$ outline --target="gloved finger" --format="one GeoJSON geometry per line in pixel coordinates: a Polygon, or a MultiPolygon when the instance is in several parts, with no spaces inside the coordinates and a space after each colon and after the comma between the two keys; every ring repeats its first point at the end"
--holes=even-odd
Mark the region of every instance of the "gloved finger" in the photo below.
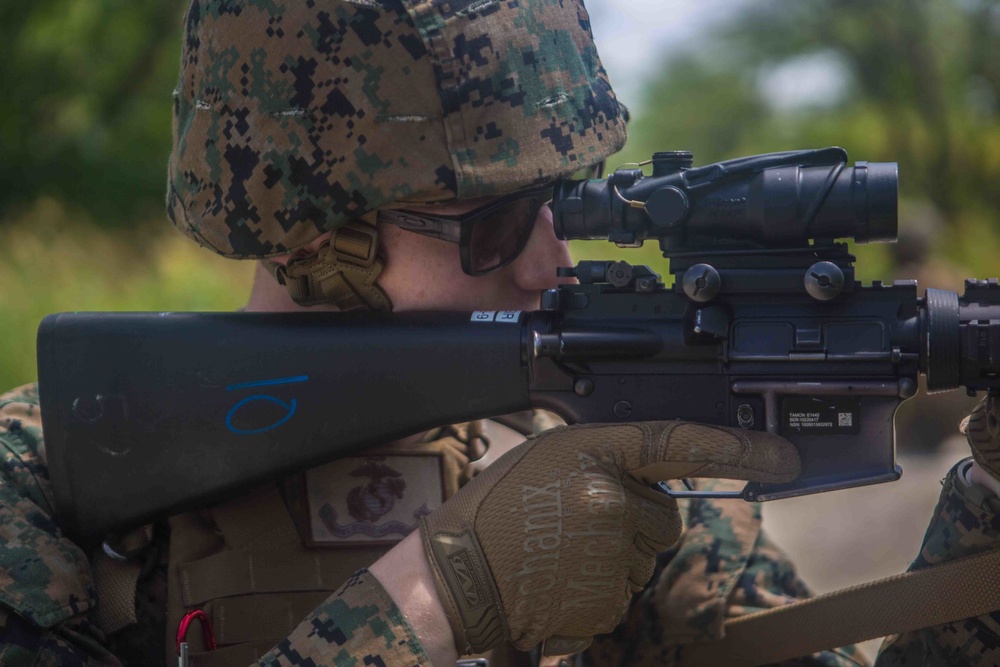
{"type": "Polygon", "coordinates": [[[584,651],[593,642],[593,637],[576,637],[552,636],[542,642],[542,656],[555,656],[570,655],[584,651]]]}
{"type": "MultiPolygon", "coordinates": [[[[635,554],[632,565],[629,572],[629,590],[630,594],[635,594],[644,589],[646,585],[652,577],[655,570],[656,563],[655,552],[652,556],[643,552],[649,548],[648,544],[635,554]]],[[[640,542],[645,542],[644,538],[637,536],[636,541],[637,547],[640,542]]]]}
{"type": "Polygon", "coordinates": [[[648,431],[647,440],[638,465],[629,469],[629,473],[638,480],[650,484],[668,479],[687,477],[727,478],[763,482],[788,482],[798,477],[801,465],[797,450],[791,443],[777,435],[765,432],[674,421],[670,422],[651,422],[636,424],[648,431]]]}
{"type": "Polygon", "coordinates": [[[658,492],[655,497],[646,497],[645,489],[638,495],[630,491],[641,483],[628,477],[626,483],[629,488],[629,506],[633,508],[635,527],[629,566],[629,590],[632,595],[643,589],[653,575],[655,569],[657,554],[672,546],[679,538],[682,528],[682,521],[673,498],[670,503],[663,503],[661,499],[668,496],[658,492]]]}
{"type": "Polygon", "coordinates": [[[974,457],[984,469],[995,475],[1000,474],[1000,417],[1000,403],[990,397],[985,397],[962,423],[960,428],[966,436],[974,457]]]}
{"type": "Polygon", "coordinates": [[[626,478],[626,486],[630,492],[638,494],[642,498],[635,498],[633,502],[638,512],[634,545],[638,552],[653,556],[671,547],[679,538],[684,525],[677,507],[676,500],[659,491],[655,491],[637,480],[626,478]]]}

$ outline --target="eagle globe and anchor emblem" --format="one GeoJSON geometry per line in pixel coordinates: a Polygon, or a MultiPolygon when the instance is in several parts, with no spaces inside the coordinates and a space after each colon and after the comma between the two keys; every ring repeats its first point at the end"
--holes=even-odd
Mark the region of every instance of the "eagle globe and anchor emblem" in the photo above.
{"type": "Polygon", "coordinates": [[[359,534],[374,538],[383,538],[393,535],[405,536],[417,528],[420,517],[432,513],[424,503],[412,513],[414,520],[412,524],[396,520],[375,524],[393,509],[397,500],[403,499],[406,483],[401,472],[384,463],[386,457],[369,457],[364,464],[348,473],[352,477],[369,479],[366,483],[351,488],[347,495],[346,503],[348,513],[355,522],[342,524],[337,522],[338,514],[330,502],[324,503],[319,510],[319,516],[326,529],[337,538],[346,538],[359,534]]]}

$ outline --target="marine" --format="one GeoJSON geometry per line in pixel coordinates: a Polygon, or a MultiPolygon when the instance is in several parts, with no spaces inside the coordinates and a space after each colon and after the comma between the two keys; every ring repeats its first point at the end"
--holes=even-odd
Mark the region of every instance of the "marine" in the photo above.
{"type": "MultiPolygon", "coordinates": [[[[775,435],[672,422],[565,428],[543,413],[501,416],[492,422],[450,425],[277,481],[236,498],[91,545],[74,545],[59,528],[48,478],[36,386],[0,396],[0,664],[176,664],[178,629],[184,629],[190,665],[448,665],[464,654],[487,655],[491,664],[683,664],[686,645],[720,638],[725,619],[811,595],[760,527],[760,507],[740,501],[694,500],[680,505],[648,490],[647,482],[696,476],[700,488],[738,488],[733,480],[786,481],[797,473],[795,449],[775,435]]],[[[565,244],[555,238],[545,195],[554,180],[594,169],[624,144],[627,113],[617,101],[594,46],[586,9],[578,0],[461,0],[453,2],[398,0],[193,0],[187,12],[179,81],[173,97],[174,145],[168,169],[167,212],[179,230],[216,254],[260,263],[245,310],[530,310],[569,259],[565,244]]],[[[950,471],[914,569],[1000,546],[1000,438],[995,401],[986,399],[965,424],[973,455],[950,471]]],[[[887,639],[877,665],[1000,664],[1000,611],[887,639]]],[[[864,665],[856,649],[846,647],[802,657],[791,665],[864,665]]]]}

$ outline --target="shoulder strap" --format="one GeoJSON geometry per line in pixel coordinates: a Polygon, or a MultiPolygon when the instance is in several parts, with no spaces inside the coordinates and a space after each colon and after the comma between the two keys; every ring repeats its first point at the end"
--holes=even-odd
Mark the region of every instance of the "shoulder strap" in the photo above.
{"type": "Polygon", "coordinates": [[[708,643],[690,644],[683,649],[681,667],[725,665],[732,667],[750,666],[778,662],[862,641],[982,615],[1000,609],[1000,549],[983,553],[844,589],[784,606],[731,619],[724,624],[724,639],[708,643]]]}
{"type": "Polygon", "coordinates": [[[123,559],[115,558],[103,551],[98,551],[91,560],[91,567],[97,594],[98,603],[94,615],[95,624],[107,635],[113,634],[123,628],[137,622],[136,607],[136,586],[143,567],[143,562],[139,559],[123,559]]]}

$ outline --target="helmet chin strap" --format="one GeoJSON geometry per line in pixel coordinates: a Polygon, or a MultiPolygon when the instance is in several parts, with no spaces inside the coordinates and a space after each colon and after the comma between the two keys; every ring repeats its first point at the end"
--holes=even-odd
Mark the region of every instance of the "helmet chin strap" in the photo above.
{"type": "Polygon", "coordinates": [[[376,282],[384,267],[384,262],[378,253],[377,211],[372,211],[337,228],[328,240],[324,241],[316,253],[306,257],[292,257],[285,266],[265,259],[262,263],[275,279],[288,290],[291,297],[298,305],[305,306],[333,303],[343,311],[359,308],[384,311],[392,310],[392,301],[376,282]]]}

